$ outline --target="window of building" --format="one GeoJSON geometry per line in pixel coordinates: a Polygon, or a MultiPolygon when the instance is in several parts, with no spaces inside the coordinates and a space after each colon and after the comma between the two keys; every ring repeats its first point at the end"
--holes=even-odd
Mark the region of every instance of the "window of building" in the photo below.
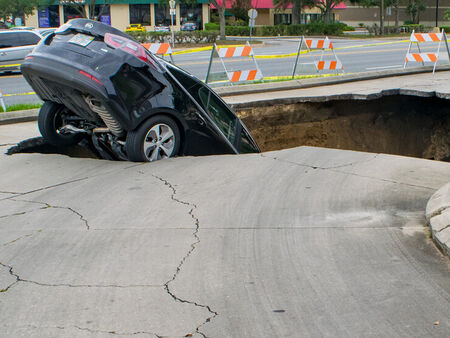
{"type": "Polygon", "coordinates": [[[202,6],[201,4],[193,5],[193,6],[186,4],[180,4],[180,17],[181,25],[185,23],[190,22],[196,23],[196,25],[198,29],[202,29],[203,25],[202,14],[202,6]]]}
{"type": "Polygon", "coordinates": [[[38,13],[38,19],[39,27],[42,28],[59,27],[60,25],[59,10],[59,6],[57,5],[52,5],[44,9],[39,10],[38,13]]]}
{"type": "Polygon", "coordinates": [[[129,7],[130,24],[140,24],[148,26],[151,24],[150,13],[150,5],[148,4],[130,4],[129,7]]]}
{"type": "Polygon", "coordinates": [[[292,16],[291,14],[274,14],[274,25],[285,24],[287,25],[291,24],[292,16]]]}
{"type": "Polygon", "coordinates": [[[64,5],[63,9],[64,13],[64,23],[68,21],[69,20],[76,18],[81,18],[83,17],[82,13],[84,12],[84,6],[82,5],[74,5],[68,6],[70,5],[64,5]]]}
{"type": "MultiPolygon", "coordinates": [[[[158,26],[170,26],[171,22],[171,19],[169,13],[169,7],[164,4],[155,4],[155,24],[158,26]]],[[[176,19],[174,15],[174,25],[176,19]]]]}
{"type": "Polygon", "coordinates": [[[99,21],[105,24],[110,25],[111,25],[110,6],[111,5],[106,4],[104,5],[95,5],[94,10],[94,17],[99,21]]]}

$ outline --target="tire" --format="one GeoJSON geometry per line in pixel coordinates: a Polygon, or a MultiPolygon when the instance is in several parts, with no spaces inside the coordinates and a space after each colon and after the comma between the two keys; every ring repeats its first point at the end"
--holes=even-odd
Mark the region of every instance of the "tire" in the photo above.
{"type": "Polygon", "coordinates": [[[64,125],[62,115],[66,110],[64,106],[51,102],[45,102],[41,108],[39,113],[38,120],[38,126],[41,134],[47,142],[55,146],[69,146],[77,144],[81,139],[83,135],[75,133],[69,134],[61,134],[58,129],[64,125]]]}
{"type": "Polygon", "coordinates": [[[140,162],[150,162],[175,156],[178,154],[180,148],[181,140],[179,128],[176,122],[167,116],[159,115],[150,118],[146,121],[134,131],[128,132],[126,140],[126,150],[129,161],[140,162]]]}

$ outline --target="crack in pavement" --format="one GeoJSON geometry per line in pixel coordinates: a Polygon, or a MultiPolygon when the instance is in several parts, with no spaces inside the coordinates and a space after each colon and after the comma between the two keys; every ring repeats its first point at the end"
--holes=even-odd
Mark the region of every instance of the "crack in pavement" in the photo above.
{"type": "Polygon", "coordinates": [[[13,196],[8,197],[1,199],[0,200],[0,201],[3,200],[11,199],[18,196],[23,196],[37,192],[38,192],[50,189],[68,184],[78,182],[89,179],[91,177],[85,177],[81,178],[65,182],[59,183],[52,185],[44,187],[21,193],[17,193],[13,196]]]}
{"type": "Polygon", "coordinates": [[[13,240],[3,244],[3,246],[7,246],[14,243],[19,241],[25,238],[31,237],[42,232],[42,229],[38,230],[33,232],[33,233],[22,236],[17,238],[13,240]]]}
{"type": "Polygon", "coordinates": [[[435,191],[435,188],[419,185],[408,183],[400,182],[388,179],[381,178],[358,174],[350,172],[335,169],[339,168],[344,167],[376,159],[374,158],[380,154],[376,154],[372,159],[362,161],[358,161],[340,166],[332,167],[326,167],[314,166],[295,162],[275,157],[271,157],[263,154],[260,154],[262,158],[264,158],[282,162],[287,163],[298,166],[316,170],[323,170],[327,171],[328,170],[334,172],[353,176],[375,180],[383,182],[392,183],[406,186],[411,187],[426,189],[435,191]]]}
{"type": "MultiPolygon", "coordinates": [[[[195,216],[194,211],[198,208],[195,204],[183,201],[175,197],[177,192],[174,186],[168,181],[156,175],[151,175],[155,178],[164,183],[172,192],[171,197],[172,200],[178,203],[187,206],[191,208],[188,213],[194,222],[195,226],[195,229],[193,233],[194,241],[191,245],[191,248],[181,260],[174,274],[171,279],[164,284],[165,289],[168,294],[176,301],[189,304],[206,309],[212,314],[200,325],[194,331],[204,337],[206,337],[206,335],[200,331],[201,327],[219,315],[216,311],[212,310],[210,306],[197,303],[197,302],[182,299],[175,295],[175,293],[170,290],[170,283],[174,282],[180,272],[182,267],[186,261],[196,248],[200,241],[198,234],[200,227],[200,223],[199,219],[195,216]]],[[[190,336],[193,334],[188,334],[185,336],[190,336]]],[[[142,174],[144,172],[139,172],[142,174]]]]}
{"type": "Polygon", "coordinates": [[[20,282],[32,284],[44,287],[57,287],[80,288],[158,288],[165,287],[165,285],[156,285],[147,284],[138,285],[140,284],[132,285],[115,285],[111,284],[107,285],[107,284],[103,285],[89,284],[69,284],[65,283],[57,284],[43,283],[35,281],[24,279],[19,276],[14,270],[13,266],[0,262],[0,266],[8,269],[10,275],[17,279],[16,281],[5,288],[0,290],[0,292],[5,292],[9,290],[12,286],[20,282]]]}
{"type": "MultiPolygon", "coordinates": [[[[34,201],[26,200],[18,200],[11,197],[11,198],[8,199],[15,202],[21,202],[32,203],[42,205],[44,206],[40,208],[37,210],[42,210],[54,208],[55,209],[63,209],[68,210],[78,216],[83,223],[84,223],[87,230],[90,230],[90,226],[88,220],[80,213],[71,207],[55,206],[45,202],[34,201]]],[[[22,212],[9,215],[1,216],[0,219],[8,217],[21,215],[33,212],[37,211],[36,210],[32,210],[27,212],[22,212]]]]}
{"type": "MultiPolygon", "coordinates": [[[[16,328],[20,328],[41,329],[50,329],[67,330],[72,328],[75,329],[85,331],[92,333],[101,333],[105,334],[116,335],[129,336],[142,334],[145,335],[149,335],[153,336],[157,338],[161,338],[164,336],[150,332],[145,331],[127,332],[120,332],[112,330],[108,331],[106,330],[92,329],[75,325],[69,326],[68,327],[62,326],[45,326],[25,325],[27,326],[14,327],[16,328]]],[[[2,327],[4,328],[9,327],[4,325],[2,327]]]]}

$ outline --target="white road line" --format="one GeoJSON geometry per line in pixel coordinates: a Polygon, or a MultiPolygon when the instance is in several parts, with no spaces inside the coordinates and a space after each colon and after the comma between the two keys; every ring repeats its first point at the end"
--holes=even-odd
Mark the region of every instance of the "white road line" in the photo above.
{"type": "Polygon", "coordinates": [[[398,68],[403,66],[401,65],[394,65],[392,66],[388,66],[374,67],[366,68],[366,70],[374,70],[378,69],[391,68],[398,68]]]}

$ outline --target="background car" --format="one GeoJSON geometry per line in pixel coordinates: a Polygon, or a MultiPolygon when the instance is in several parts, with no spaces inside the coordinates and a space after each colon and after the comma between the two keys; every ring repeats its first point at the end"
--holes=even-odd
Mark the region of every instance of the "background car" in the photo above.
{"type": "Polygon", "coordinates": [[[36,28],[38,29],[34,29],[34,31],[41,35],[43,37],[45,37],[50,34],[56,31],[58,29],[56,28],[36,28]]]}
{"type": "Polygon", "coordinates": [[[181,30],[184,31],[194,31],[198,29],[196,23],[191,22],[187,22],[181,25],[181,30]]]}
{"type": "Polygon", "coordinates": [[[131,25],[126,28],[125,32],[146,32],[145,26],[144,28],[141,24],[129,24],[131,25]]]}
{"type": "Polygon", "coordinates": [[[154,29],[154,31],[161,32],[168,32],[170,31],[170,27],[169,26],[159,25],[160,26],[155,26],[154,29]]]}
{"type": "Polygon", "coordinates": [[[40,34],[34,31],[22,30],[8,30],[4,31],[0,31],[0,72],[15,71],[20,70],[20,65],[26,56],[32,51],[42,38],[40,34]]]}
{"type": "Polygon", "coordinates": [[[42,135],[51,144],[62,146],[78,143],[83,136],[90,139],[103,158],[112,158],[135,161],[152,161],[179,155],[193,155],[230,154],[259,152],[259,148],[245,126],[226,103],[209,87],[198,79],[179,68],[154,56],[139,43],[115,28],[88,19],[75,19],[62,26],[57,32],[46,37],[27,58],[22,67],[23,76],[44,102],[39,114],[38,125],[42,135]]]}

